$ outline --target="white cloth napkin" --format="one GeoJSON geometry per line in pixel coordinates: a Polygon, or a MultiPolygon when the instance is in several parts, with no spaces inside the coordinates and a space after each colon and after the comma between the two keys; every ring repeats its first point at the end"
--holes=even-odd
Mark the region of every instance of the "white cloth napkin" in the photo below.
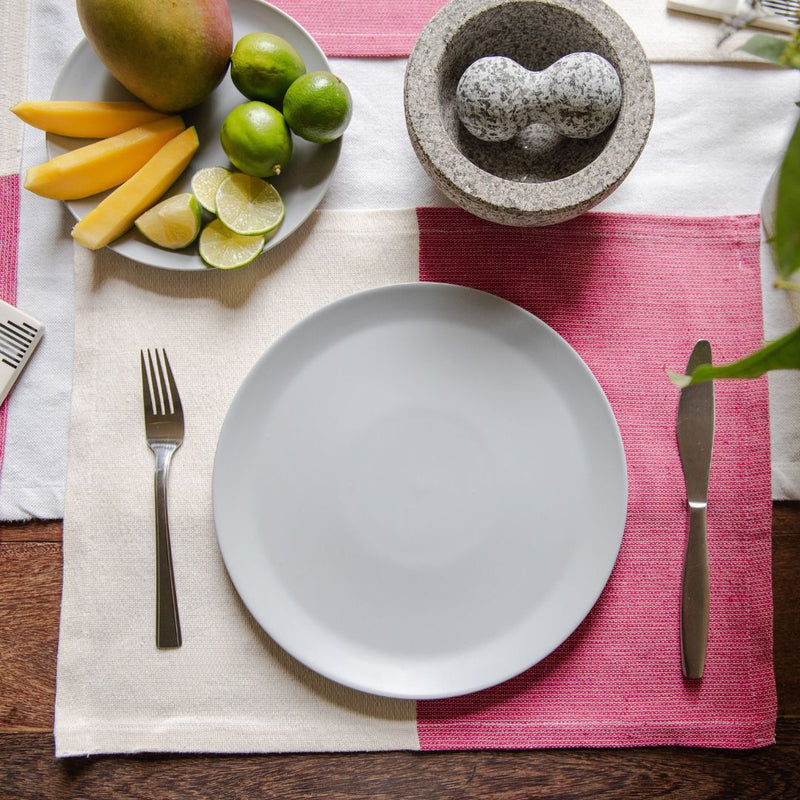
{"type": "Polygon", "coordinates": [[[737,49],[755,30],[749,29],[738,31],[719,44],[721,21],[706,17],[668,10],[666,0],[606,0],[607,4],[617,11],[636,34],[651,62],[753,62],[753,57],[737,49]]]}
{"type": "Polygon", "coordinates": [[[414,702],[384,700],[344,689],[298,664],[263,634],[244,607],[228,579],[218,550],[211,512],[211,475],[216,441],[227,408],[240,382],[260,354],[282,331],[323,304],[366,287],[418,280],[418,237],[414,210],[317,213],[300,232],[248,269],[234,273],[171,273],[134,264],[106,250],[94,255],[80,249],[76,263],[75,391],[73,395],[64,538],[65,563],[55,717],[56,748],[58,756],[139,750],[232,751],[418,749],[414,702]],[[157,651],[154,636],[154,565],[153,457],[144,440],[138,351],[148,347],[166,347],[185,409],[186,440],[174,457],[169,480],[171,536],[184,644],[179,650],[157,651]]]}
{"type": "MultiPolygon", "coordinates": [[[[702,215],[758,212],[765,188],[795,123],[798,88],[797,72],[758,67],[662,63],[652,65],[656,86],[656,118],[646,149],[630,176],[598,210],[647,213],[702,215]]],[[[11,395],[0,495],[0,519],[57,518],[64,514],[69,402],[72,380],[73,307],[71,217],[62,205],[22,192],[18,305],[46,323],[46,336],[11,395]]],[[[406,132],[401,101],[405,62],[401,59],[333,59],[331,68],[344,78],[353,91],[356,112],[344,144],[342,158],[321,209],[398,209],[429,205],[450,205],[433,187],[413,153],[406,132]]],[[[12,0],[20,10],[14,22],[29,20],[29,37],[10,37],[3,42],[20,51],[9,63],[30,65],[26,98],[47,98],[60,69],[81,35],[73,6],[46,0],[29,5],[30,0],[12,0]]],[[[667,12],[663,3],[616,0],[614,5],[641,36],[652,57],[668,57],[676,61],[729,58],[715,47],[717,25],[712,21],[667,12]]],[[[799,416],[785,401],[800,395],[797,375],[780,375],[775,382],[788,388],[773,400],[773,451],[776,467],[775,498],[800,497],[800,448],[794,422],[799,416]]],[[[785,293],[766,292],[766,331],[781,332],[793,317],[785,293]]],[[[24,131],[23,168],[46,159],[43,133],[28,128],[24,131]]],[[[0,78],[4,87],[12,86],[8,70],[0,78]]]]}
{"type": "MultiPolygon", "coordinates": [[[[3,32],[4,40],[0,55],[0,105],[3,111],[13,106],[25,93],[27,85],[27,59],[25,59],[29,12],[27,0],[5,0],[0,6],[0,28],[3,32]]],[[[3,112],[0,116],[0,174],[7,175],[14,174],[19,170],[22,140],[22,126],[14,116],[3,112]]]]}
{"type": "MultiPolygon", "coordinates": [[[[63,516],[64,488],[66,474],[68,422],[72,372],[73,270],[72,242],[69,233],[73,220],[63,205],[22,190],[20,200],[20,232],[18,246],[17,306],[45,323],[45,336],[9,395],[7,434],[0,486],[0,519],[57,518],[63,516]]],[[[14,14],[3,28],[3,52],[14,66],[0,73],[2,85],[19,84],[19,75],[27,75],[27,89],[20,83],[15,97],[9,97],[8,106],[22,99],[47,99],[60,70],[81,35],[73,3],[12,0],[6,8],[14,14]],[[19,50],[12,60],[13,48],[19,50]]],[[[15,172],[47,159],[43,133],[22,124],[4,108],[3,112],[11,122],[9,128],[22,142],[21,158],[9,171],[15,172]]]]}

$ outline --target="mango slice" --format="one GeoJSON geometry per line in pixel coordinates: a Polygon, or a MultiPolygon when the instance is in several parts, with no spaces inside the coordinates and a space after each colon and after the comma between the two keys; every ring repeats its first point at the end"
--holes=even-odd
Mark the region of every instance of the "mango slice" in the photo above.
{"type": "Polygon", "coordinates": [[[92,143],[55,157],[26,171],[24,187],[35,193],[52,199],[67,200],[83,198],[119,185],[129,178],[138,170],[165,144],[186,128],[182,118],[176,115],[144,124],[118,135],[92,143]]]}
{"type": "Polygon", "coordinates": [[[94,250],[104,247],[129,230],[137,217],[157,202],[184,170],[199,146],[199,139],[193,125],[165,144],[141,169],[104,199],[80,221],[75,226],[72,231],[73,238],[84,247],[94,250]]]}
{"type": "Polygon", "coordinates": [[[122,101],[118,102],[66,101],[22,101],[9,110],[20,119],[31,126],[53,134],[79,138],[103,138],[114,136],[149,122],[164,118],[166,114],[157,111],[140,102],[122,101]]]}

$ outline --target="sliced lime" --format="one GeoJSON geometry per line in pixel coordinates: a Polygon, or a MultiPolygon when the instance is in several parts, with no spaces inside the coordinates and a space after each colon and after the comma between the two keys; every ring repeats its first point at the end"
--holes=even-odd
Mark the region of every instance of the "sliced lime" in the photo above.
{"type": "Polygon", "coordinates": [[[215,199],[217,190],[220,184],[231,174],[229,170],[219,166],[214,166],[201,169],[194,174],[191,180],[191,187],[192,191],[202,207],[213,214],[216,214],[216,204],[215,199]]]}
{"type": "Polygon", "coordinates": [[[235,233],[226,227],[219,219],[215,219],[206,226],[200,235],[199,244],[199,253],[204,262],[210,266],[220,269],[231,269],[244,266],[254,260],[261,253],[267,238],[263,235],[244,235],[235,233]]]}
{"type": "Polygon", "coordinates": [[[274,230],[283,221],[285,210],[284,203],[276,189],[265,180],[242,173],[233,173],[220,184],[216,194],[217,217],[233,232],[245,235],[265,234],[274,230]]]}
{"type": "Polygon", "coordinates": [[[161,247],[174,250],[186,247],[196,239],[201,227],[201,211],[197,199],[189,192],[167,198],[146,211],[135,220],[136,227],[149,241],[161,247]]]}

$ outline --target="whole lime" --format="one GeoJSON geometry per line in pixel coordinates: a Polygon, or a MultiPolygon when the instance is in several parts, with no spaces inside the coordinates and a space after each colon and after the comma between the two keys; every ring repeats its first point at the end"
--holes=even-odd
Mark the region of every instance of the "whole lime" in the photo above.
{"type": "Polygon", "coordinates": [[[237,41],[231,56],[231,78],[237,89],[249,99],[263,101],[279,109],[286,91],[295,80],[306,72],[304,61],[297,51],[289,42],[274,34],[259,32],[254,32],[245,35],[237,41]]]}
{"type": "Polygon", "coordinates": [[[342,136],[350,122],[353,107],[351,94],[347,86],[340,78],[326,71],[314,71],[305,74],[295,80],[284,95],[283,112],[290,129],[301,137],[312,142],[324,144],[335,140],[342,136]]]}
{"type": "Polygon", "coordinates": [[[236,168],[249,175],[263,178],[278,176],[291,158],[292,150],[291,134],[283,115],[272,106],[259,101],[250,101],[235,107],[227,116],[221,126],[220,139],[223,150],[236,168]]]}

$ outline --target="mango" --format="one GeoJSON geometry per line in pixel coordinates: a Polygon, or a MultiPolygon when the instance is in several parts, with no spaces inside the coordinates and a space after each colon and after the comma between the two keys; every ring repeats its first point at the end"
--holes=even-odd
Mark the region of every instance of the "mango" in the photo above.
{"type": "Polygon", "coordinates": [[[187,167],[199,145],[196,129],[192,125],[168,142],[136,173],[104,199],[74,226],[70,235],[82,246],[94,250],[106,246],[133,227],[135,219],[157,202],[187,167]]]}
{"type": "Polygon", "coordinates": [[[181,117],[176,115],[144,124],[126,132],[84,146],[57,156],[42,164],[29,168],[25,173],[24,187],[39,195],[53,199],[70,200],[87,197],[119,185],[136,173],[164,144],[184,130],[185,126],[181,117]]]}
{"type": "Polygon", "coordinates": [[[112,75],[137,98],[158,111],[173,113],[195,106],[207,98],[226,74],[233,45],[232,20],[226,0],[76,0],[78,16],[85,35],[97,55],[112,75]]]}
{"type": "Polygon", "coordinates": [[[163,118],[166,114],[153,110],[141,102],[45,101],[21,101],[9,110],[27,124],[52,134],[80,138],[104,138],[114,136],[148,122],[163,118]]]}

